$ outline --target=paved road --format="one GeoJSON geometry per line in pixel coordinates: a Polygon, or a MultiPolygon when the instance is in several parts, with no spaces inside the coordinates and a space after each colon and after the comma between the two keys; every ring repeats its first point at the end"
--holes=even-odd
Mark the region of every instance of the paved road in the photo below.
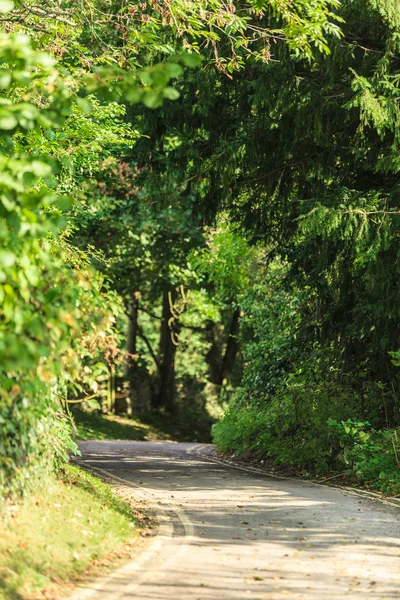
{"type": "Polygon", "coordinates": [[[96,589],[75,592],[74,600],[94,598],[101,600],[133,599],[148,600],[279,600],[286,597],[294,600],[363,599],[378,600],[400,598],[400,509],[382,505],[375,500],[352,495],[348,492],[291,479],[277,478],[233,468],[212,461],[212,447],[193,444],[179,444],[159,442],[84,442],[80,444],[84,462],[109,473],[123,485],[127,481],[140,487],[126,487],[133,497],[145,497],[163,511],[160,535],[150,541],[146,552],[96,589]]]}

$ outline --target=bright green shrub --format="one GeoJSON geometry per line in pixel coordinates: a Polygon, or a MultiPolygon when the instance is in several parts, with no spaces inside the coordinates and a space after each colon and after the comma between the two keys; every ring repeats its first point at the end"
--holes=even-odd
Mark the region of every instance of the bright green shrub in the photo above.
{"type": "Polygon", "coordinates": [[[355,480],[386,492],[399,494],[400,490],[400,464],[399,460],[400,446],[398,442],[398,433],[397,429],[381,431],[373,429],[369,423],[349,419],[341,422],[330,420],[328,425],[334,437],[339,441],[340,449],[336,457],[336,467],[343,470],[355,480]]]}
{"type": "Polygon", "coordinates": [[[383,423],[393,399],[393,392],[380,382],[368,379],[366,369],[362,368],[356,373],[345,373],[341,355],[336,352],[334,346],[316,341],[311,345],[309,339],[309,329],[301,318],[303,308],[313,300],[307,292],[287,283],[285,265],[276,263],[262,281],[249,292],[243,302],[247,312],[242,321],[245,365],[242,386],[222,420],[213,427],[213,437],[218,449],[223,452],[237,455],[250,452],[261,458],[272,458],[277,464],[288,465],[306,475],[321,475],[331,470],[343,472],[352,480],[392,493],[400,491],[399,449],[396,430],[383,429],[383,423]],[[370,421],[364,421],[367,413],[370,421]]]}
{"type": "Polygon", "coordinates": [[[38,476],[49,475],[62,462],[68,460],[68,452],[76,448],[70,437],[71,429],[62,407],[69,392],[82,393],[94,384],[91,365],[113,350],[115,343],[112,308],[118,304],[109,292],[103,278],[90,267],[90,257],[68,245],[67,219],[65,212],[71,205],[71,200],[58,193],[60,166],[52,156],[37,152],[45,132],[62,126],[71,111],[74,98],[58,73],[54,59],[45,53],[37,52],[27,36],[0,34],[1,109],[0,114],[0,439],[0,494],[23,493],[38,476]]]}

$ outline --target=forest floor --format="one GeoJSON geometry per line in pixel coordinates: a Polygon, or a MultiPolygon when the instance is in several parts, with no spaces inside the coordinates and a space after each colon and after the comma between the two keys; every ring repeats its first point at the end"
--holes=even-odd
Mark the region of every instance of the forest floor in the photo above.
{"type": "Polygon", "coordinates": [[[154,411],[143,415],[119,416],[111,414],[103,414],[95,410],[88,411],[75,406],[71,411],[75,422],[77,440],[105,440],[109,439],[119,440],[148,441],[167,440],[177,442],[194,440],[204,442],[210,441],[210,423],[201,423],[195,432],[193,426],[188,419],[154,411]]]}
{"type": "Polygon", "coordinates": [[[137,561],[128,563],[109,577],[93,586],[79,589],[69,600],[133,598],[176,600],[242,600],[248,598],[259,600],[277,600],[286,595],[295,600],[341,600],[345,598],[363,600],[400,599],[400,511],[397,507],[382,503],[363,492],[353,492],[296,479],[251,471],[245,467],[224,464],[215,454],[211,445],[156,442],[102,441],[79,443],[83,456],[79,461],[110,481],[128,498],[146,499],[158,513],[162,531],[150,540],[139,566],[137,561]]]}
{"type": "Polygon", "coordinates": [[[58,480],[46,481],[21,503],[7,504],[1,513],[0,562],[0,600],[54,599],[62,592],[81,581],[116,568],[122,561],[128,559],[137,546],[144,528],[148,523],[138,500],[130,504],[117,496],[110,488],[97,478],[75,466],[69,465],[58,480]]]}
{"type": "Polygon", "coordinates": [[[111,414],[102,414],[96,411],[86,411],[75,407],[72,412],[74,418],[76,429],[76,437],[80,440],[105,440],[109,439],[120,440],[146,440],[150,441],[174,439],[176,437],[175,432],[165,432],[165,424],[154,423],[154,420],[145,422],[143,418],[135,417],[119,416],[111,414]]]}

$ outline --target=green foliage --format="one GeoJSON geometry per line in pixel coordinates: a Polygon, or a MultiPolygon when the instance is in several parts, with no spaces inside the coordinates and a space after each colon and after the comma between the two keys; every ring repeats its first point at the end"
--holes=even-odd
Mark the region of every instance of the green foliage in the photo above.
{"type": "Polygon", "coordinates": [[[215,297],[224,305],[237,301],[240,295],[248,286],[250,282],[251,263],[254,259],[255,254],[249,246],[245,238],[228,227],[225,222],[220,227],[209,235],[206,248],[193,251],[189,257],[196,272],[212,285],[215,297]]]}
{"type": "Polygon", "coordinates": [[[399,45],[399,21],[393,3],[384,0],[375,2],[344,2],[338,12],[344,19],[343,38],[332,42],[329,57],[316,56],[312,63],[289,61],[286,49],[280,47],[280,65],[254,66],[251,77],[243,76],[238,86],[222,85],[219,90],[221,111],[214,135],[218,167],[210,164],[210,198],[241,224],[247,238],[265,242],[270,271],[241,304],[245,311],[243,334],[245,368],[241,388],[230,411],[214,431],[218,446],[230,452],[252,450],[308,472],[321,473],[329,469],[344,469],[360,481],[387,491],[398,491],[398,471],[396,431],[399,424],[399,403],[398,348],[400,308],[397,291],[399,272],[399,113],[398,109],[399,71],[395,56],[399,45]],[[344,436],[351,434],[353,441],[343,451],[344,436]],[[354,424],[347,432],[341,422],[354,424]],[[370,422],[370,431],[357,424],[370,422]]]}
{"type": "MultiPolygon", "coordinates": [[[[48,473],[68,459],[68,451],[77,451],[70,439],[70,426],[67,419],[61,417],[61,406],[72,397],[97,394],[105,373],[112,372],[120,352],[115,322],[121,311],[121,303],[105,278],[93,269],[90,261],[101,258],[89,249],[79,250],[70,244],[69,238],[83,212],[82,180],[99,174],[104,160],[132,147],[139,134],[122,120],[126,107],[115,104],[115,100],[144,103],[148,107],[158,106],[165,100],[178,99],[179,93],[169,85],[171,79],[182,76],[184,67],[200,65],[200,59],[182,52],[173,56],[164,64],[155,63],[145,68],[124,68],[113,61],[107,66],[105,58],[94,68],[86,62],[83,69],[77,35],[69,18],[75,19],[78,13],[44,5],[28,9],[17,7],[9,16],[9,27],[14,33],[0,35],[1,94],[0,103],[0,144],[3,150],[0,165],[0,297],[1,419],[4,424],[0,437],[2,452],[0,467],[2,491],[7,494],[24,491],[36,468],[48,473]],[[67,40],[71,33],[71,51],[66,57],[57,44],[59,40],[67,40]],[[36,35],[41,31],[40,15],[54,27],[43,36],[36,35]],[[49,46],[61,61],[35,48],[49,46]],[[32,25],[36,42],[20,32],[32,25]]],[[[99,50],[92,47],[92,57],[100,58],[99,50]]]]}
{"type": "Polygon", "coordinates": [[[379,431],[372,429],[368,422],[349,420],[340,423],[331,419],[328,424],[333,436],[339,439],[341,449],[336,459],[338,466],[358,481],[392,494],[398,494],[400,490],[400,474],[398,430],[379,431]]]}
{"type": "MultiPolygon", "coordinates": [[[[191,356],[205,358],[210,371],[216,355],[222,365],[214,379],[224,382],[237,353],[239,311],[245,310],[246,369],[243,381],[244,395],[262,390],[258,403],[272,400],[274,421],[288,436],[295,427],[305,458],[315,441],[299,424],[321,408],[324,419],[328,396],[323,383],[325,371],[352,373],[383,381],[385,400],[392,380],[382,375],[391,362],[378,357],[397,350],[385,313],[397,318],[397,300],[380,303],[378,297],[394,285],[398,268],[390,268],[391,277],[375,276],[397,263],[394,173],[398,170],[398,78],[393,53],[398,45],[395,17],[389,3],[346,3],[343,7],[335,0],[253,1],[243,4],[218,0],[155,0],[136,7],[111,5],[99,0],[62,6],[50,0],[22,4],[2,3],[4,33],[0,37],[0,374],[0,416],[6,425],[0,434],[2,483],[6,493],[23,490],[29,474],[39,463],[51,471],[72,451],[67,420],[60,418],[60,405],[103,394],[104,380],[108,378],[109,404],[123,354],[118,326],[123,323],[123,306],[130,313],[131,328],[140,341],[129,354],[131,362],[139,352],[156,373],[149,385],[174,376],[176,346],[182,327],[182,348],[191,356]],[[272,274],[273,291],[265,293],[260,273],[272,257],[247,245],[253,235],[268,241],[294,279],[291,291],[276,288],[278,279],[284,285],[279,266],[272,274]],[[232,217],[249,232],[242,236],[223,226],[205,250],[207,228],[223,210],[225,222],[232,217]],[[370,340],[377,314],[384,323],[384,340],[367,351],[356,340],[370,340]],[[364,52],[356,40],[365,38],[364,27],[378,49],[364,52]],[[187,306],[184,289],[197,288],[192,307],[180,318],[187,306]],[[346,285],[360,275],[366,277],[347,294],[346,285]],[[308,403],[304,388],[315,384],[313,400],[308,403]],[[343,43],[339,27],[344,16],[347,20],[343,43]],[[339,312],[353,315],[350,323],[337,317],[339,312]],[[312,364],[316,359],[319,371],[314,377],[312,364]],[[356,302],[357,292],[369,301],[356,302]],[[54,430],[55,439],[40,433],[54,430]],[[342,342],[351,358],[342,356],[342,342]],[[381,214],[371,225],[370,214],[381,214]]],[[[205,387],[206,369],[181,362],[180,384],[198,398],[197,374],[205,387]]],[[[339,397],[337,418],[350,418],[345,409],[346,392],[339,397]]],[[[390,422],[397,405],[392,399],[386,421],[390,422]]],[[[356,387],[347,381],[337,383],[341,391],[356,387]]],[[[187,422],[195,411],[185,406],[187,422]]]]}
{"type": "Polygon", "coordinates": [[[361,484],[391,494],[398,494],[400,490],[400,475],[398,430],[381,431],[372,429],[369,423],[349,419],[341,422],[328,418],[324,421],[319,410],[314,416],[314,423],[307,425],[304,420],[302,430],[289,432],[288,424],[293,424],[292,408],[277,400],[269,409],[255,411],[251,405],[245,406],[235,403],[225,416],[223,421],[213,426],[213,439],[220,451],[238,456],[249,451],[262,459],[271,458],[279,465],[290,465],[305,476],[326,474],[329,469],[340,472],[352,483],[361,484]]]}
{"type": "Polygon", "coordinates": [[[26,457],[31,454],[33,467],[39,461],[45,471],[49,454],[49,432],[52,415],[57,418],[53,390],[46,390],[44,382],[56,384],[56,374],[47,362],[53,349],[55,359],[65,350],[65,346],[56,353],[62,335],[68,334],[71,329],[68,323],[60,321],[56,303],[61,293],[59,286],[69,269],[59,272],[61,266],[60,253],[51,245],[48,236],[55,235],[65,222],[62,215],[63,201],[55,192],[57,165],[51,157],[31,156],[15,151],[12,134],[41,125],[47,126],[54,118],[57,125],[58,117],[53,108],[57,98],[60,103],[59,110],[69,106],[64,101],[64,89],[61,83],[56,93],[52,92],[47,101],[49,108],[41,110],[26,101],[15,101],[16,89],[27,99],[41,91],[46,97],[46,87],[50,79],[55,77],[54,62],[50,57],[33,50],[28,39],[22,35],[2,36],[0,59],[7,76],[3,83],[3,107],[1,144],[4,151],[0,167],[2,225],[0,233],[1,282],[0,297],[1,413],[1,486],[6,493],[23,488],[27,476],[26,457]]]}
{"type": "Polygon", "coordinates": [[[242,338],[244,342],[244,370],[242,385],[221,422],[213,426],[213,437],[219,451],[239,455],[249,451],[261,458],[271,458],[279,464],[289,465],[306,475],[314,474],[321,475],[333,470],[342,472],[352,481],[391,493],[398,493],[400,489],[399,464],[398,460],[399,448],[396,429],[382,429],[389,419],[397,419],[398,405],[393,393],[383,383],[372,380],[367,362],[350,374],[343,367],[343,354],[338,355],[334,343],[318,342],[313,336],[316,316],[313,310],[313,296],[308,289],[300,289],[286,278],[290,267],[279,263],[271,263],[267,276],[263,275],[242,303],[246,313],[242,323],[242,338]],[[307,322],[302,318],[305,312],[308,316],[307,322]],[[365,421],[366,414],[373,425],[365,421]]]}

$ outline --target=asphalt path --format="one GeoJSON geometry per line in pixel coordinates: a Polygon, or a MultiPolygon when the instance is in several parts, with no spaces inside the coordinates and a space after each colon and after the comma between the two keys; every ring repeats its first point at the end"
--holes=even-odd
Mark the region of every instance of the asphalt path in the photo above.
{"type": "Polygon", "coordinates": [[[148,504],[157,515],[160,527],[139,556],[106,579],[74,593],[70,600],[98,599],[103,600],[131,599],[150,600],[278,600],[286,597],[295,600],[362,599],[379,600],[400,599],[400,509],[348,491],[290,478],[280,478],[229,466],[217,461],[211,445],[158,442],[80,442],[81,464],[110,479],[127,494],[148,504]]]}

